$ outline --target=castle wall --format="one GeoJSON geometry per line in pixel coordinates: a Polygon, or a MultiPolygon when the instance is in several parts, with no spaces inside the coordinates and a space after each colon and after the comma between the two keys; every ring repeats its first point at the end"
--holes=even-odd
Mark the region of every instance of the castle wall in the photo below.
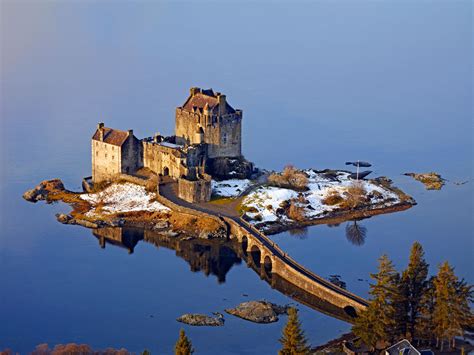
{"type": "Polygon", "coordinates": [[[92,152],[92,174],[93,182],[95,183],[112,179],[121,173],[133,173],[137,170],[142,167],[142,158],[141,145],[138,139],[131,134],[121,146],[116,145],[93,139],[91,140],[92,152]]]}
{"type": "Polygon", "coordinates": [[[180,108],[176,108],[175,125],[175,132],[177,143],[182,144],[198,144],[202,142],[196,142],[196,134],[198,127],[206,126],[206,118],[197,113],[188,112],[180,108]]]}
{"type": "Polygon", "coordinates": [[[185,165],[185,157],[179,149],[172,148],[164,146],[151,142],[142,141],[143,149],[143,165],[157,174],[168,176],[168,175],[174,178],[178,178],[187,175],[187,169],[185,165]]]}
{"type": "Polygon", "coordinates": [[[112,179],[116,175],[121,173],[122,163],[121,150],[119,146],[117,146],[96,140],[92,140],[92,176],[94,183],[112,179]]]}
{"type": "Polygon", "coordinates": [[[178,179],[178,194],[179,198],[191,203],[198,202],[208,202],[211,197],[211,180],[209,175],[207,178],[203,178],[193,181],[182,178],[178,179]]]}
{"type": "Polygon", "coordinates": [[[203,143],[208,144],[208,158],[229,157],[239,157],[242,155],[241,150],[241,131],[242,111],[237,110],[235,114],[227,114],[220,116],[209,116],[199,113],[189,112],[177,107],[176,111],[175,132],[177,140],[181,144],[197,144],[201,143],[199,135],[196,134],[201,127],[203,131],[203,143]]]}
{"type": "Polygon", "coordinates": [[[205,130],[204,141],[209,144],[208,152],[209,158],[232,157],[236,158],[241,156],[241,114],[237,113],[218,117],[218,124],[212,125],[205,130]]]}
{"type": "MultiPolygon", "coordinates": [[[[140,142],[137,138],[132,135],[124,143],[121,148],[121,173],[133,173],[142,167],[143,167],[142,150],[142,146],[140,142]]],[[[120,149],[120,147],[117,148],[120,149]]]]}

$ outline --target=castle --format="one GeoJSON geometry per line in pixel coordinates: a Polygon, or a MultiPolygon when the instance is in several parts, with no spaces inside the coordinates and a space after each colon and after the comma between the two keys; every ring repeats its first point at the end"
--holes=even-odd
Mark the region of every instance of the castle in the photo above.
{"type": "Polygon", "coordinates": [[[160,176],[168,176],[178,182],[178,197],[190,202],[202,202],[211,200],[211,179],[248,178],[253,171],[253,165],[242,157],[241,144],[242,110],[235,109],[226,101],[226,96],[211,89],[207,90],[192,87],[188,98],[182,106],[176,108],[175,127],[175,135],[166,137],[159,134],[141,140],[135,137],[132,130],[124,131],[106,127],[100,122],[92,138],[92,179],[93,183],[111,180],[122,174],[133,175],[143,167],[160,176]]]}

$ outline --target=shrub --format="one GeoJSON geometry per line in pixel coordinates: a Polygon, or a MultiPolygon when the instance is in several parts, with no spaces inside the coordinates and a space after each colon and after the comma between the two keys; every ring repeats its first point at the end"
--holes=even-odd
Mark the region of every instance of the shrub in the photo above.
{"type": "Polygon", "coordinates": [[[290,204],[288,211],[288,217],[296,221],[301,221],[305,220],[305,210],[303,206],[295,199],[291,199],[290,204]]]}
{"type": "Polygon", "coordinates": [[[358,181],[354,181],[347,189],[345,193],[345,200],[339,205],[343,208],[353,209],[358,207],[364,204],[367,200],[366,194],[367,193],[362,184],[362,182],[358,181]]]}
{"type": "Polygon", "coordinates": [[[326,205],[331,206],[341,203],[344,199],[341,196],[336,190],[333,190],[329,192],[329,193],[322,201],[322,203],[326,205]]]}
{"type": "Polygon", "coordinates": [[[289,188],[302,191],[307,190],[308,178],[306,174],[302,171],[297,169],[291,165],[287,165],[281,173],[272,173],[268,178],[268,183],[273,186],[289,188]]]}

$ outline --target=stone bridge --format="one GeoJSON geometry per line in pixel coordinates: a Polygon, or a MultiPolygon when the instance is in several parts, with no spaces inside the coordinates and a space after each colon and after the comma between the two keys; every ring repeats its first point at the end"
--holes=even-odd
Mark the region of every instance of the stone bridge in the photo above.
{"type": "Polygon", "coordinates": [[[247,254],[256,267],[261,269],[266,275],[271,277],[271,274],[277,274],[283,279],[313,295],[330,303],[337,307],[345,310],[347,314],[353,316],[362,310],[366,308],[368,304],[366,300],[344,289],[337,286],[325,279],[315,274],[297,262],[284,252],[280,247],[264,234],[247,222],[240,218],[235,218],[220,216],[230,227],[231,238],[237,238],[242,247],[242,251],[247,254]]]}
{"type": "Polygon", "coordinates": [[[352,317],[367,307],[368,303],[365,299],[339,287],[309,270],[297,262],[288,255],[274,242],[263,233],[234,213],[229,213],[229,210],[217,205],[207,204],[192,204],[178,198],[174,188],[170,183],[159,187],[159,201],[171,208],[178,208],[181,212],[194,214],[198,216],[205,214],[214,218],[218,217],[227,228],[229,237],[238,240],[244,253],[257,269],[261,269],[261,275],[270,278],[275,275],[314,296],[340,309],[344,310],[346,314],[352,317]]]}

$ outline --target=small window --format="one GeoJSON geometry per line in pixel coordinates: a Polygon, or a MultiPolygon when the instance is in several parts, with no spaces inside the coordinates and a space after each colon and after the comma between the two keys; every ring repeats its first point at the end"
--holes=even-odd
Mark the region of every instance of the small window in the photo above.
{"type": "Polygon", "coordinates": [[[107,158],[107,153],[105,153],[105,158],[107,158]]]}
{"type": "Polygon", "coordinates": [[[223,144],[226,144],[227,142],[227,135],[228,134],[224,133],[222,139],[223,144]]]}
{"type": "Polygon", "coordinates": [[[114,160],[114,156],[112,154],[112,160],[114,160]]]}
{"type": "Polygon", "coordinates": [[[98,155],[98,151],[96,151],[96,155],[98,158],[99,153],[98,155]]]}

